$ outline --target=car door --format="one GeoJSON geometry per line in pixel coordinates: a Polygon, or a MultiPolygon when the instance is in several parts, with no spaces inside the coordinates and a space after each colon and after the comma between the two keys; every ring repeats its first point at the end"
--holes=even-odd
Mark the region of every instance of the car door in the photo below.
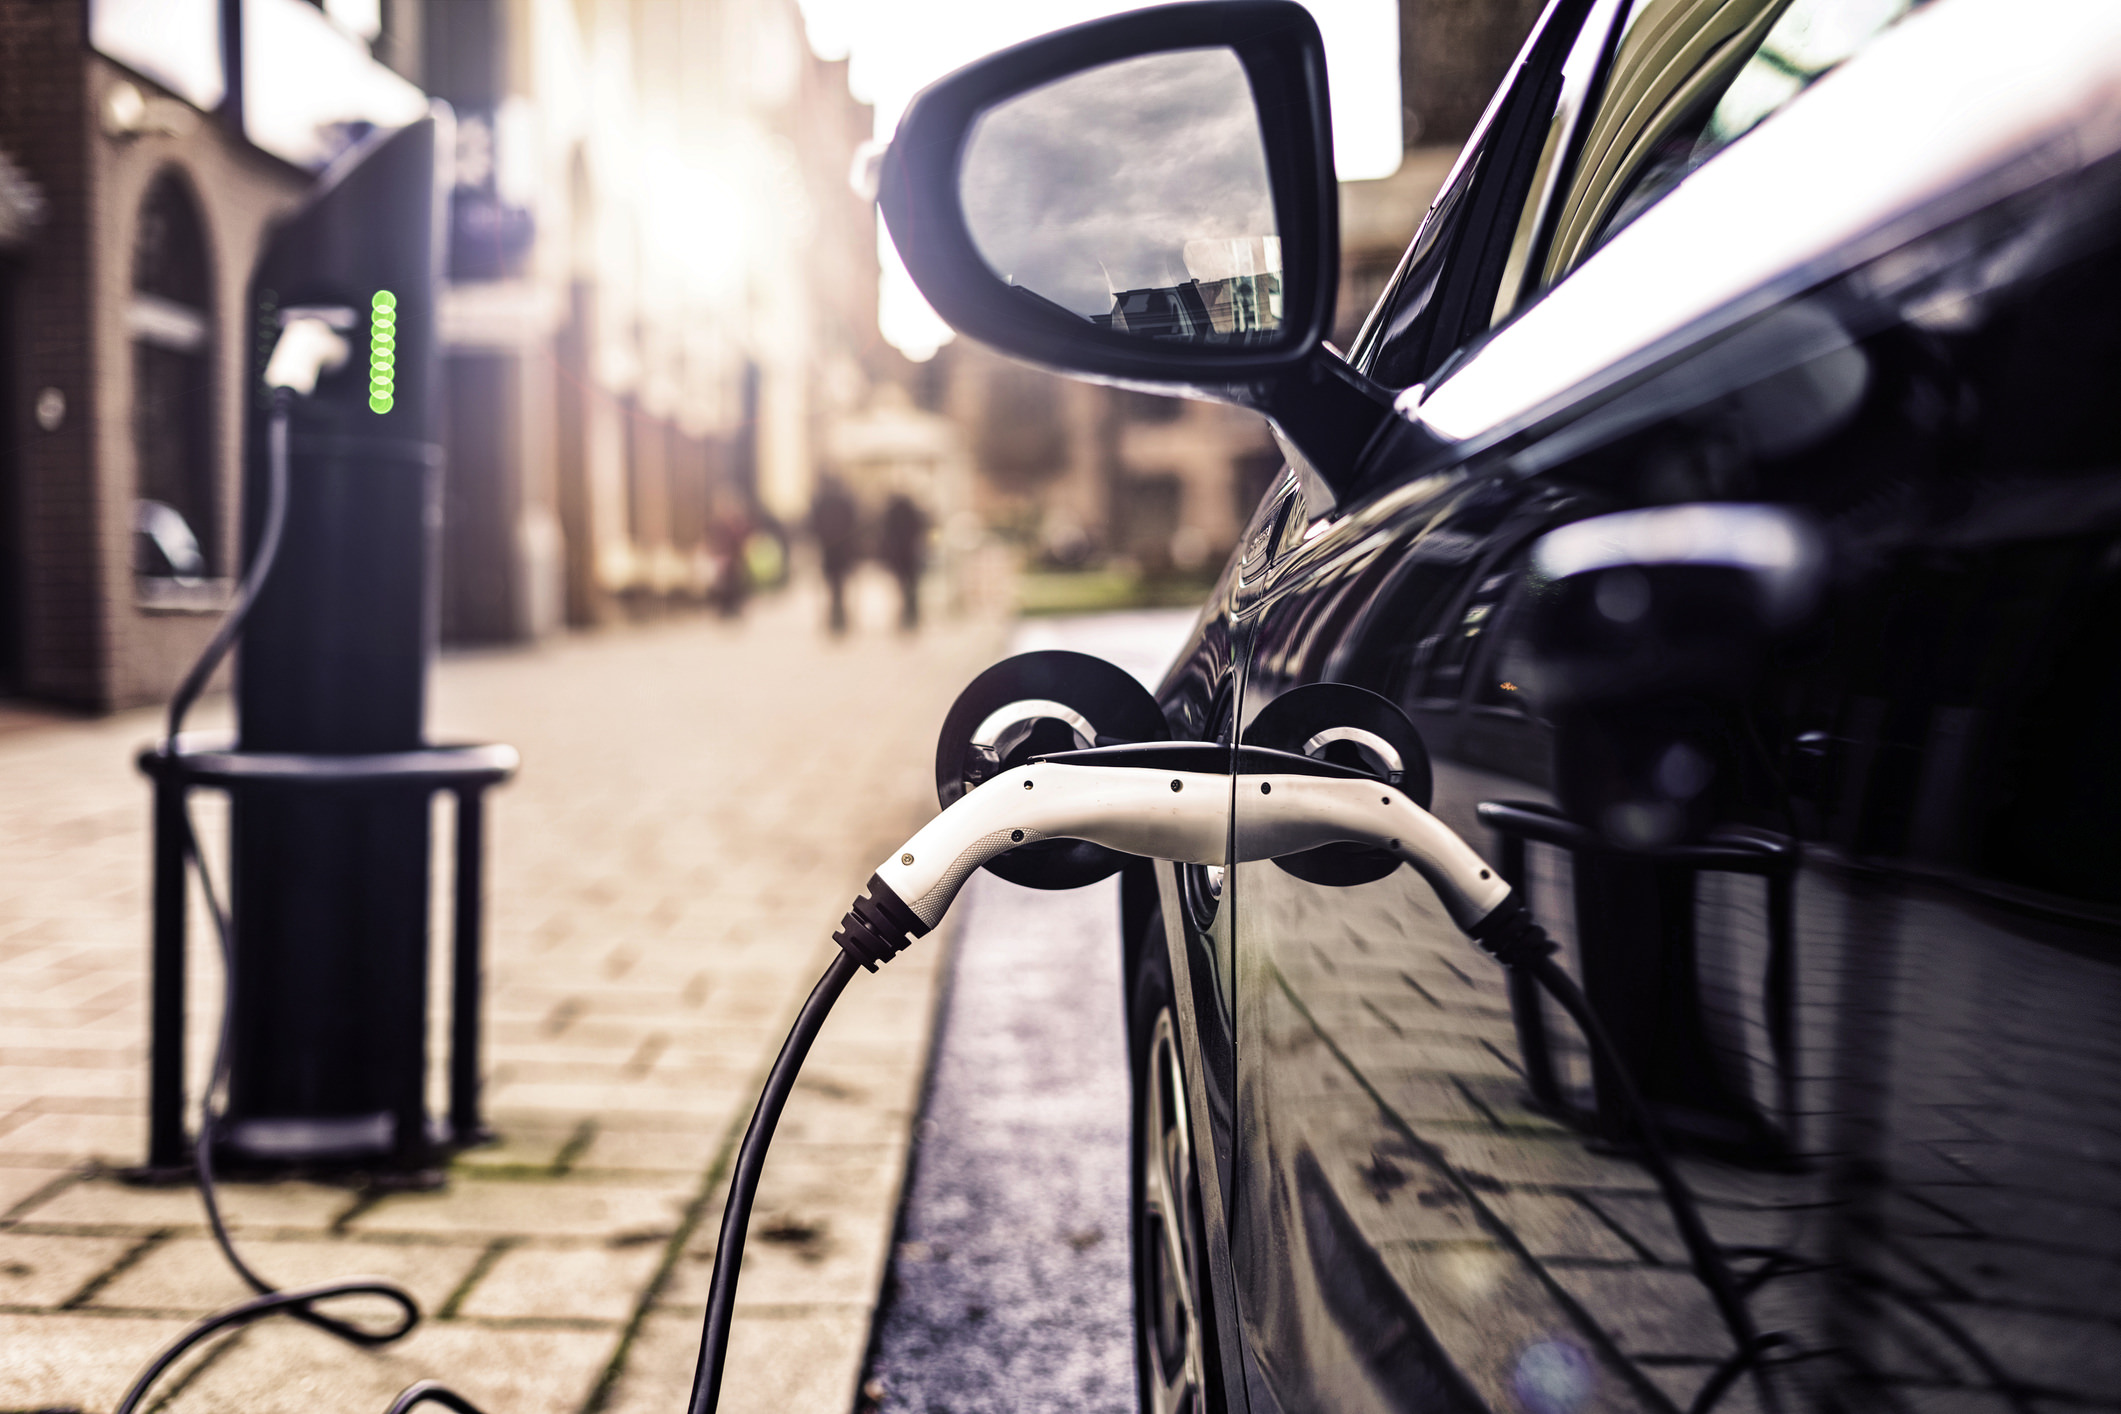
{"type": "MultiPolygon", "coordinates": [[[[1699,153],[1704,129],[1651,131],[1676,96],[1631,99],[1654,110],[1603,202],[1571,255],[1524,261],[1517,329],[1429,375],[1459,453],[1319,517],[1244,620],[1240,732],[1283,696],[1324,681],[1375,690],[1418,722],[1435,762],[1435,812],[1513,874],[1610,1026],[1759,1311],[1791,1351],[1775,1388],[1826,1407],[1872,1398],[1920,1408],[1977,1398],[2024,1408],[2035,1388],[2110,1400],[2121,1383],[2096,1334],[2114,1318],[2115,1208],[2080,1202],[2083,1183],[2112,1187],[2115,1053],[2104,1039],[2121,1004],[2107,876],[2114,832],[2114,531],[2104,479],[2115,464],[2115,264],[2110,179],[2096,173],[2028,193],[1754,306],[1750,325],[1678,325],[1651,361],[1550,394],[1510,374],[1520,350],[1572,339],[1583,352],[1627,318],[1621,303],[1541,310],[1543,297],[1675,185],[1667,159],[1699,153]],[[1802,507],[1834,549],[1818,614],[1765,649],[1742,683],[1659,685],[1586,706],[1541,672],[1528,560],[1546,530],[1624,508],[1757,501],[1802,507]],[[1519,418],[1456,420],[1480,399],[1519,418]]],[[[1232,868],[1238,1136],[1230,1246],[1258,1388],[1280,1407],[1709,1408],[1741,1388],[1731,1348],[1643,1170],[1614,1145],[1628,1125],[1575,1035],[1464,941],[1410,870],[1359,883],[1318,884],[1270,861],[1232,868]]],[[[1412,298],[1402,281],[1367,331],[1370,367],[1391,365],[1386,339],[1412,298]]],[[[1241,859],[1252,783],[1238,777],[1234,826],[1241,859]]]]}
{"type": "MultiPolygon", "coordinates": [[[[1237,1059],[1225,1209],[1253,1408],[1477,1408],[1494,1397],[1495,1383],[1467,1376],[1337,1195],[1357,1190],[1389,1204],[1410,1171],[1405,1136],[1376,1130],[1368,1101],[1336,1066],[1318,1025],[1299,998],[1300,984],[1324,973],[1358,986],[1339,1001],[1365,1018],[1379,1014],[1366,989],[1382,975],[1411,996],[1435,997],[1480,984],[1445,956],[1383,972],[1337,956],[1339,944],[1414,909],[1451,940],[1457,932],[1402,876],[1350,891],[1244,865],[1244,904],[1219,911],[1237,1059]],[[1363,895],[1367,926],[1343,917],[1353,893],[1363,895]],[[1279,943],[1311,939],[1293,955],[1279,943]]],[[[1488,538],[1500,523],[1546,524],[1561,508],[1519,505],[1514,491],[1456,469],[1400,486],[1348,514],[1337,514],[1330,492],[1299,463],[1285,496],[1279,554],[1229,606],[1245,670],[1238,714],[1241,726],[1287,687],[1334,681],[1397,694],[1409,683],[1464,679],[1473,640],[1458,632],[1494,552],[1488,538]],[[1380,656],[1345,652],[1366,622],[1380,617],[1423,621],[1380,656]]],[[[1605,0],[1552,6],[1475,133],[1356,345],[1359,362],[1390,361],[1395,381],[1417,382],[1512,306],[1500,293],[1521,286],[1537,233],[1592,109],[1590,99],[1624,5],[1605,0]]],[[[1442,1208],[1444,1188],[1429,1185],[1400,1196],[1398,1214],[1430,1214],[1456,1234],[1464,1220],[1442,1208]]],[[[1535,1327],[1555,1310],[1535,1289],[1513,1282],[1496,1299],[1535,1327]]],[[[1504,731],[1542,729],[1521,713],[1504,713],[1504,731]]],[[[1234,828],[1244,831],[1246,789],[1239,780],[1234,828]]]]}
{"type": "MultiPolygon", "coordinates": [[[[1563,0],[1550,8],[1490,106],[1395,278],[1395,289],[1415,283],[1428,293],[1420,308],[1404,312],[1397,346],[1448,347],[1485,327],[1505,270],[1487,251],[1510,242],[1528,201],[1549,199],[1554,164],[1582,112],[1606,33],[1621,8],[1620,0],[1563,0]]],[[[1228,1245],[1242,1136],[1237,1116],[1237,986],[1234,937],[1222,869],[1160,865],[1152,873],[1180,1003],[1176,1023],[1184,1053],[1194,1154],[1214,1157],[1202,1194],[1226,1390],[1259,1383],[1244,1367],[1250,1344],[1240,1335],[1236,1314],[1241,1308],[1228,1245]]],[[[1268,582],[1303,549],[1304,534],[1331,503],[1328,491],[1299,459],[1264,496],[1190,643],[1158,694],[1177,737],[1236,743],[1237,662],[1248,650],[1256,609],[1268,582]]],[[[1129,942],[1149,903],[1142,870],[1130,875],[1129,942]]]]}

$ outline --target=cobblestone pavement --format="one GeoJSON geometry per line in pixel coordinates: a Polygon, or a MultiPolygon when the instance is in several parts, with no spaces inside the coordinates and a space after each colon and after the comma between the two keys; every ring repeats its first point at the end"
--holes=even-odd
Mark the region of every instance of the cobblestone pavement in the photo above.
{"type": "MultiPolygon", "coordinates": [[[[429,1312],[416,1334],[382,1351],[360,1351],[289,1321],[268,1322],[212,1346],[165,1387],[173,1410],[373,1412],[415,1378],[442,1377],[493,1414],[628,1414],[681,1409],[691,1376],[726,1163],[766,1065],[830,950],[829,931],[878,858],[932,812],[932,735],[957,688],[996,654],[1003,628],[993,620],[947,622],[909,641],[876,627],[827,643],[816,603],[802,596],[761,604],[739,625],[693,618],[565,640],[533,651],[453,656],[436,672],[435,737],[504,740],[522,749],[524,770],[489,806],[487,1110],[505,1142],[461,1156],[444,1191],[381,1195],[310,1183],[228,1185],[227,1205],[254,1265],[284,1284],[369,1272],[404,1280],[429,1312]]],[[[144,1153],[147,792],[128,759],[157,729],[152,712],[48,723],[17,713],[0,739],[0,1278],[0,1409],[110,1408],[141,1362],[197,1316],[245,1295],[206,1240],[195,1190],[129,1188],[110,1174],[144,1153]]],[[[888,1246],[946,938],[934,940],[852,988],[827,1027],[783,1122],[755,1214],[724,1409],[849,1409],[888,1246]]],[[[218,980],[202,916],[193,927],[193,1094],[203,1073],[218,980]]],[[[209,808],[204,837],[226,837],[209,808]]]]}

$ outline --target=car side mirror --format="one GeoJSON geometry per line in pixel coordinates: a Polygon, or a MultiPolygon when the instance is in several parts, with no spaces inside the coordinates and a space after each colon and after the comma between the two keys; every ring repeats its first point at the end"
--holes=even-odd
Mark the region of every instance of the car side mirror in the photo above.
{"type": "Polygon", "coordinates": [[[882,165],[878,196],[885,221],[916,285],[952,327],[1025,361],[1095,380],[1238,403],[1265,413],[1336,491],[1352,483],[1368,442],[1392,417],[1389,397],[1321,345],[1332,318],[1338,263],[1337,197],[1323,44],[1314,20],[1294,0],[1215,0],[1144,10],[1074,27],[995,54],[931,85],[909,105],[882,165]]]}

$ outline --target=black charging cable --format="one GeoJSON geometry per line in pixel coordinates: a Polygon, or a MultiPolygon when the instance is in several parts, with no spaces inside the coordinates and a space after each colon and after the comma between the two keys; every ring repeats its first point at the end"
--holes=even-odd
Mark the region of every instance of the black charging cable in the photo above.
{"type": "MultiPolygon", "coordinates": [[[[361,1347],[386,1345],[408,1335],[422,1318],[416,1299],[402,1287],[383,1278],[357,1277],[294,1289],[277,1288],[243,1260],[228,1231],[219,1203],[211,1159],[229,1076],[236,951],[230,921],[199,848],[187,801],[182,816],[184,856],[200,881],[219,945],[224,971],[224,1004],[194,1158],[201,1196],[214,1240],[229,1265],[257,1295],[196,1322],[154,1357],[119,1402],[114,1414],[137,1414],[151,1388],[185,1353],[214,1336],[284,1312],[361,1347]],[[323,1313],[317,1303],[355,1296],[379,1297],[398,1306],[401,1319],[390,1327],[372,1330],[323,1313]]],[[[771,1139],[810,1049],[833,1006],[861,963],[841,950],[810,993],[771,1069],[738,1153],[730,1184],[713,1270],[699,1359],[689,1406],[690,1414],[712,1414],[717,1407],[747,1229],[771,1139]]],[[[236,641],[278,557],[286,522],[289,478],[288,429],[293,393],[275,389],[268,432],[267,502],[257,551],[229,611],[171,700],[163,755],[177,756],[185,717],[236,641]]],[[[404,1414],[421,1404],[439,1404],[459,1414],[483,1414],[473,1402],[441,1383],[425,1379],[400,1392],[386,1414],[404,1414]]]]}
{"type": "MultiPolygon", "coordinates": [[[[849,951],[838,952],[808,996],[771,1068],[742,1141],[731,1176],[714,1260],[697,1366],[688,1404],[688,1414],[715,1414],[724,1371],[747,1230],[768,1151],[779,1120],[811,1048],[838,998],[862,965],[849,951]]],[[[415,1383],[399,1394],[385,1414],[404,1414],[422,1403],[440,1404],[460,1414],[483,1414],[475,1405],[443,1384],[432,1380],[415,1383]]]]}
{"type": "Polygon", "coordinates": [[[175,756],[184,719],[235,642],[277,560],[284,534],[289,489],[289,420],[295,395],[290,389],[276,387],[273,391],[267,435],[268,449],[267,502],[258,546],[235,598],[216,631],[182,681],[169,704],[163,753],[175,756]]]}
{"type": "MultiPolygon", "coordinates": [[[[200,882],[223,962],[224,1002],[209,1081],[202,1101],[200,1131],[194,1152],[195,1169],[210,1231],[226,1262],[255,1294],[252,1299],[209,1316],[184,1331],[143,1369],[116,1408],[115,1414],[136,1414],[152,1387],[185,1353],[212,1336],[282,1312],[363,1348],[387,1344],[408,1335],[422,1317],[415,1298],[400,1286],[383,1278],[359,1277],[293,1289],[275,1287],[244,1260],[231,1238],[220,1205],[211,1158],[222,1118],[221,1103],[229,1083],[234,981],[237,959],[230,920],[200,850],[187,799],[181,812],[184,856],[200,882]],[[318,1311],[316,1303],[355,1295],[379,1297],[398,1306],[401,1319],[394,1325],[372,1330],[318,1311]]],[[[289,423],[293,394],[287,389],[274,390],[268,431],[267,501],[258,546],[236,596],[219,627],[172,697],[162,755],[177,757],[185,717],[236,641],[278,558],[286,523],[289,479],[289,423]]]]}
{"type": "MultiPolygon", "coordinates": [[[[1570,1014],[1608,1070],[1638,1130],[1641,1156],[1672,1213],[1693,1265],[1737,1347],[1713,1373],[1689,1407],[1689,1414],[1707,1414],[1737,1379],[1750,1370],[1759,1380],[1763,1404],[1772,1414],[1779,1404],[1760,1361],[1764,1351],[1787,1342],[1781,1333],[1759,1334],[1727,1260],[1709,1233],[1694,1196],[1664,1150],[1654,1115],[1597,1015],[1571,977],[1554,961],[1555,946],[1522,906],[1496,911],[1471,931],[1477,944],[1505,966],[1526,971],[1570,1014]]],[[[149,1389],[184,1353],[212,1335],[284,1312],[359,1346],[385,1345],[408,1334],[421,1319],[417,1303],[405,1289],[380,1278],[356,1278],[293,1290],[276,1289],[243,1261],[226,1230],[213,1180],[212,1153],[228,1078],[232,1005],[224,1004],[211,1081],[204,1101],[196,1161],[202,1197],[216,1242],[231,1266],[258,1295],[196,1323],[148,1364],[116,1409],[116,1414],[136,1414],[149,1389]],[[366,1294],[397,1303],[403,1316],[396,1326],[371,1330],[317,1311],[317,1302],[366,1294]]],[[[813,989],[773,1064],[739,1149],[723,1214],[688,1414],[712,1414],[717,1409],[748,1225],[772,1136],[813,1043],[857,968],[887,959],[896,947],[869,961],[843,945],[813,989]]],[[[172,700],[164,754],[177,755],[183,718],[237,637],[277,558],[286,516],[290,393],[275,393],[269,435],[268,503],[259,549],[233,606],[172,700]]],[[[229,1000],[237,963],[230,922],[201,856],[186,805],[182,823],[186,858],[200,879],[220,943],[229,1000]]],[[[460,1414],[482,1414],[476,1404],[431,1379],[401,1391],[386,1414],[404,1414],[421,1404],[440,1404],[460,1414]]],[[[861,904],[846,925],[853,935],[861,904]]]]}
{"type": "Polygon", "coordinates": [[[700,1352],[687,1414],[715,1414],[732,1322],[736,1290],[749,1220],[767,1153],[779,1119],[809,1051],[837,999],[862,964],[845,950],[838,952],[810,993],[773,1065],[742,1142],[732,1174],[714,1260],[700,1352]]]}

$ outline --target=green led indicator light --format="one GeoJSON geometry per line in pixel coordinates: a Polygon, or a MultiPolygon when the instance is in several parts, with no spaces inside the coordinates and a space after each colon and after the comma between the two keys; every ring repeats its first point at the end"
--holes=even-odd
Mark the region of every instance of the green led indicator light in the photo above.
{"type": "Polygon", "coordinates": [[[386,290],[377,292],[372,299],[371,318],[370,381],[369,407],[377,414],[388,413],[394,405],[395,295],[386,290]]]}

